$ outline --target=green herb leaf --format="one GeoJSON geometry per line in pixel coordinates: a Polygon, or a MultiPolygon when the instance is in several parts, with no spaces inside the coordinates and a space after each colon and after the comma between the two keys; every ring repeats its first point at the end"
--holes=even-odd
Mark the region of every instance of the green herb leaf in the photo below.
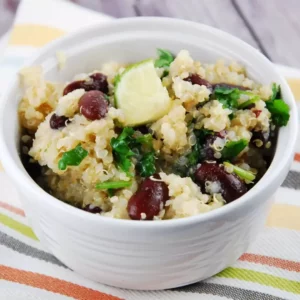
{"type": "Polygon", "coordinates": [[[143,155],[139,162],[137,164],[137,169],[141,177],[148,177],[152,175],[156,172],[155,161],[155,154],[154,150],[143,155]]]}
{"type": "Polygon", "coordinates": [[[108,189],[107,192],[109,197],[113,197],[115,194],[115,190],[113,189],[108,189]]]}
{"type": "Polygon", "coordinates": [[[157,49],[158,59],[156,59],[155,63],[155,67],[159,68],[171,66],[169,65],[173,62],[174,58],[171,52],[167,50],[161,49],[157,49]]]}
{"type": "Polygon", "coordinates": [[[116,138],[111,138],[111,144],[113,151],[114,158],[116,163],[120,169],[130,176],[128,173],[132,164],[131,160],[134,156],[138,160],[137,169],[142,177],[146,177],[150,176],[155,173],[156,168],[155,165],[155,154],[153,150],[153,146],[152,141],[153,139],[151,134],[140,135],[136,137],[134,135],[135,132],[133,128],[129,127],[125,127],[120,135],[116,138]]]}
{"type": "Polygon", "coordinates": [[[201,150],[205,141],[207,135],[211,135],[215,133],[214,132],[203,128],[203,129],[193,131],[196,137],[196,144],[192,147],[192,151],[187,155],[189,166],[190,167],[195,165],[200,161],[201,157],[201,150]]]}
{"type": "Polygon", "coordinates": [[[111,192],[110,190],[123,188],[126,187],[130,187],[132,183],[131,181],[106,181],[108,182],[104,182],[96,184],[96,187],[97,189],[106,190],[106,189],[110,191],[111,192]]]}
{"type": "Polygon", "coordinates": [[[233,168],[233,172],[237,175],[242,179],[244,180],[251,181],[255,180],[256,177],[252,172],[248,171],[245,170],[228,162],[224,162],[224,166],[227,167],[231,167],[233,168]]]}
{"type": "Polygon", "coordinates": [[[231,141],[226,143],[221,153],[222,154],[222,158],[226,160],[229,159],[231,159],[235,157],[243,150],[244,150],[246,146],[247,148],[248,142],[246,139],[241,139],[237,141],[231,141]]]}
{"type": "Polygon", "coordinates": [[[214,92],[213,97],[223,104],[223,107],[226,108],[232,109],[233,108],[237,108],[238,106],[238,100],[242,92],[242,91],[236,88],[218,87],[214,89],[214,92]]]}
{"type": "Polygon", "coordinates": [[[59,161],[58,164],[58,168],[61,170],[66,170],[67,166],[76,166],[80,165],[80,164],[84,158],[88,155],[88,151],[87,151],[80,146],[82,145],[79,144],[73,149],[64,153],[63,153],[62,157],[59,161]]]}
{"type": "Polygon", "coordinates": [[[122,132],[117,138],[113,137],[110,143],[113,151],[113,155],[116,162],[120,169],[126,173],[128,176],[131,165],[131,159],[134,154],[130,147],[130,142],[132,141],[132,137],[134,132],[133,128],[129,127],[125,127],[122,132]]]}
{"type": "Polygon", "coordinates": [[[290,109],[288,105],[281,99],[276,99],[272,101],[266,101],[266,104],[267,108],[271,114],[273,123],[278,126],[286,126],[288,122],[290,117],[290,112],[289,114],[290,109]]]}
{"type": "Polygon", "coordinates": [[[273,83],[272,86],[272,94],[269,100],[270,101],[272,101],[276,99],[280,99],[281,97],[280,85],[278,85],[275,83],[273,83]]]}
{"type": "Polygon", "coordinates": [[[139,136],[135,139],[137,143],[145,145],[152,148],[153,140],[153,138],[151,134],[144,134],[146,135],[141,135],[139,136]]]}
{"type": "Polygon", "coordinates": [[[255,95],[251,93],[250,99],[238,105],[238,109],[242,109],[246,108],[252,104],[253,104],[259,100],[261,98],[257,95],[255,95]]]}

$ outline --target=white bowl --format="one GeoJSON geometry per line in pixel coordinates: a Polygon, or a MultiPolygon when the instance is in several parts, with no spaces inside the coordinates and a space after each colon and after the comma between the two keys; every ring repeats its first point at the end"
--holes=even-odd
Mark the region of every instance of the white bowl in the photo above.
{"type": "Polygon", "coordinates": [[[36,234],[43,244],[61,261],[75,271],[95,281],[123,288],[152,290],[178,287],[202,280],[219,272],[236,261],[247,249],[249,245],[262,229],[271,203],[272,196],[286,176],[292,160],[297,128],[297,113],[293,96],[286,82],[277,72],[270,61],[258,51],[235,37],[213,28],[191,22],[162,18],[137,18],[114,21],[106,25],[97,25],[65,37],[44,48],[28,65],[42,65],[47,79],[64,82],[69,80],[76,74],[99,68],[102,63],[111,60],[132,62],[155,56],[157,47],[169,49],[175,53],[182,49],[188,49],[194,58],[204,62],[214,62],[220,57],[237,60],[246,66],[249,76],[264,84],[276,82],[281,85],[283,98],[291,107],[291,116],[288,126],[280,129],[278,144],[274,159],[269,169],[262,179],[247,193],[239,199],[223,207],[205,214],[187,218],[167,221],[143,222],[113,219],[91,214],[68,205],[54,198],[39,187],[26,172],[21,163],[18,152],[19,129],[17,111],[21,95],[18,78],[14,79],[3,100],[0,124],[0,145],[1,161],[20,193],[26,213],[36,234]],[[66,68],[62,71],[58,70],[55,55],[57,50],[64,51],[68,58],[66,68]]]}

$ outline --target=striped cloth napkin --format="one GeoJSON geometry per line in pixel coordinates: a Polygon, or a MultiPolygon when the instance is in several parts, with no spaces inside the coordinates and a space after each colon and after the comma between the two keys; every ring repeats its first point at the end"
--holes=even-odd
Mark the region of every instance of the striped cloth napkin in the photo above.
{"type": "MultiPolygon", "coordinates": [[[[283,185],[278,191],[264,230],[253,245],[248,250],[233,266],[223,271],[212,278],[189,286],[166,291],[148,292],[142,292],[118,289],[93,282],[84,278],[70,270],[48,252],[40,243],[32,230],[29,226],[19,198],[14,187],[5,174],[3,169],[0,173],[0,299],[104,299],[108,300],[119,299],[133,299],[137,300],[150,299],[198,299],[209,299],[213,300],[224,299],[276,300],[281,299],[300,299],[300,140],[292,169],[283,185]]],[[[0,91],[5,89],[6,84],[11,74],[15,73],[25,59],[35,53],[38,49],[52,40],[84,26],[99,22],[110,21],[109,17],[80,8],[68,2],[55,0],[23,0],[18,11],[14,27],[11,33],[8,46],[0,62],[0,83],[2,87],[0,91]]],[[[278,66],[279,70],[287,77],[297,99],[300,99],[300,71],[278,66]]]]}

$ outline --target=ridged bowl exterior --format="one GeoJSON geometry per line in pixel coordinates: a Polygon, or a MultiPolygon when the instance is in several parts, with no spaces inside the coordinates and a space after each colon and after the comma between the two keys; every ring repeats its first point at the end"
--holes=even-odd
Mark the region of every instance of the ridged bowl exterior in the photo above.
{"type": "Polygon", "coordinates": [[[87,213],[70,206],[54,198],[37,186],[24,169],[18,155],[19,133],[17,110],[21,95],[17,75],[4,97],[0,112],[0,149],[1,161],[20,193],[28,217],[32,227],[43,244],[62,262],[75,271],[95,281],[123,288],[152,290],[178,287],[210,277],[235,262],[246,250],[255,237],[262,229],[272,200],[272,196],[285,178],[292,160],[297,128],[297,111],[292,94],[285,80],[277,73],[272,64],[255,49],[236,38],[213,28],[191,22],[161,18],[139,18],[115,21],[105,25],[100,24],[68,36],[48,46],[26,65],[42,65],[47,80],[66,82],[76,74],[100,68],[103,63],[112,60],[128,63],[155,56],[156,48],[164,48],[176,53],[182,49],[188,49],[195,59],[206,62],[214,62],[220,57],[237,60],[246,66],[249,76],[264,84],[275,82],[280,84],[283,97],[291,108],[291,117],[288,126],[280,130],[276,154],[268,171],[264,176],[251,190],[238,200],[206,214],[178,220],[143,222],[110,219],[87,213]],[[65,69],[58,71],[55,51],[64,51],[68,59],[65,69]]]}
{"type": "Polygon", "coordinates": [[[263,227],[271,200],[263,201],[263,205],[240,213],[229,218],[223,218],[206,222],[202,224],[195,224],[176,229],[158,231],[154,230],[128,230],[126,226],[117,229],[99,222],[98,227],[82,226],[77,218],[72,219],[68,213],[58,215],[56,210],[52,211],[42,206],[33,211],[32,207],[37,203],[28,201],[32,216],[32,225],[42,242],[56,257],[70,268],[86,277],[99,282],[123,288],[148,290],[172,288],[205,279],[219,272],[236,261],[241,256],[263,227]]]}

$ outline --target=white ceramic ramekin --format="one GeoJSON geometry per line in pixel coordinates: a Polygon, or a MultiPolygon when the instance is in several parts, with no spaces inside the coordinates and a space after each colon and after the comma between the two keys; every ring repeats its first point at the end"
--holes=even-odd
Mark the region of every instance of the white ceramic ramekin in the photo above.
{"type": "Polygon", "coordinates": [[[291,107],[291,116],[288,126],[280,129],[278,144],[275,157],[268,171],[256,186],[238,200],[216,210],[205,214],[183,219],[165,221],[145,222],[112,219],[90,214],[70,206],[54,198],[41,189],[24,170],[18,154],[19,129],[17,111],[21,95],[17,76],[2,99],[0,129],[0,145],[1,161],[20,193],[28,217],[35,232],[44,245],[60,260],[70,268],[93,280],[123,288],[152,290],[178,287],[210,277],[235,262],[247,248],[263,227],[271,202],[272,196],[286,176],[292,160],[297,128],[297,113],[293,96],[285,80],[277,73],[272,64],[260,52],[238,39],[224,32],[192,22],[161,18],[136,18],[114,21],[106,25],[97,25],[63,38],[43,49],[28,65],[42,65],[47,79],[57,81],[68,81],[76,74],[100,68],[101,64],[110,60],[132,62],[156,56],[156,48],[166,48],[175,53],[182,49],[188,49],[193,57],[204,62],[212,62],[221,57],[229,60],[234,59],[245,65],[250,76],[265,85],[275,81],[281,85],[283,98],[291,107]],[[57,50],[65,52],[68,58],[66,67],[63,71],[58,70],[55,55],[57,50]]]}

